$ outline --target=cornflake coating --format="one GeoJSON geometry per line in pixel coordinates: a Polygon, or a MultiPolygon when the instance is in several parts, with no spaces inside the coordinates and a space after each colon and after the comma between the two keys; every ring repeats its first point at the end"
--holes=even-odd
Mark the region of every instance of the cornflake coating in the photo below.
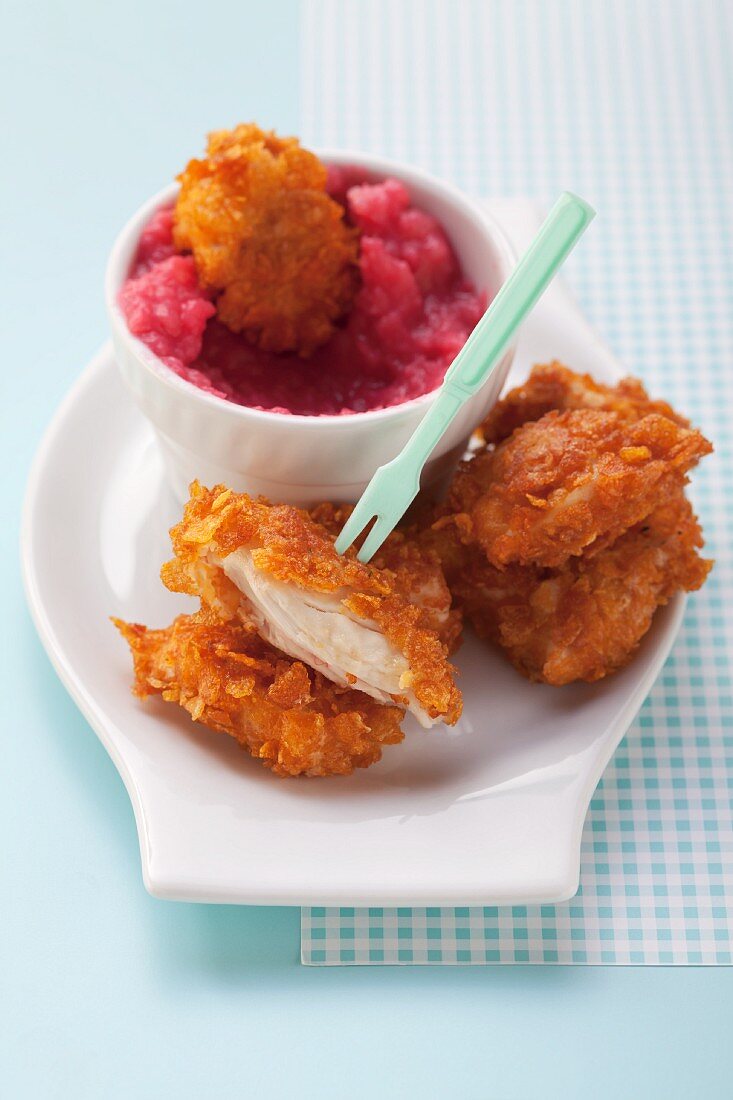
{"type": "Polygon", "coordinates": [[[381,706],[360,692],[340,688],[262,641],[256,634],[237,623],[221,623],[202,615],[181,615],[168,627],[159,631],[113,619],[131,648],[135,674],[134,693],[142,699],[155,694],[184,708],[196,722],[234,737],[250,754],[280,777],[348,775],[356,768],[366,768],[380,759],[383,745],[397,744],[404,738],[399,726],[403,714],[397,707],[381,706]]]}
{"type": "MultiPolygon", "coordinates": [[[[409,601],[415,585],[406,580],[410,570],[381,569],[358,562],[353,549],[343,557],[335,551],[333,535],[303,510],[237,494],[221,485],[209,490],[194,482],[182,521],[170,531],[175,557],[163,567],[161,577],[168,588],[200,597],[202,604],[222,619],[252,622],[263,636],[293,656],[300,657],[332,679],[368,690],[377,698],[410,708],[425,726],[439,720],[454,724],[461,713],[461,700],[447,656],[447,648],[435,630],[426,625],[425,608],[409,601]]],[[[455,629],[446,625],[447,637],[455,629]]]]}
{"type": "Polygon", "coordinates": [[[510,436],[515,429],[528,422],[538,420],[548,412],[587,408],[616,413],[622,420],[635,421],[650,413],[659,413],[683,427],[689,427],[689,420],[679,415],[666,401],[650,399],[641,381],[627,376],[612,387],[594,381],[590,375],[577,373],[556,361],[546,365],[536,365],[525,382],[507,393],[492,409],[479,430],[486,443],[497,444],[510,436]]]}
{"type": "Polygon", "coordinates": [[[679,591],[700,589],[713,565],[696,552],[703,544],[700,527],[681,488],[651,515],[620,537],[613,545],[589,557],[573,558],[555,570],[513,564],[497,570],[478,547],[461,541],[461,533],[449,516],[442,519],[425,536],[441,554],[453,595],[480,637],[499,643],[517,669],[530,679],[558,686],[579,680],[593,682],[614,672],[628,663],[651,624],[654,611],[679,591]]]}
{"type": "Polygon", "coordinates": [[[585,409],[546,413],[539,421],[525,423],[494,449],[486,449],[461,466],[451,488],[447,510],[467,515],[467,537],[480,545],[490,562],[499,568],[513,562],[548,567],[559,567],[570,557],[603,549],[684,485],[686,472],[713,448],[697,430],[688,429],[655,412],[634,421],[624,420],[616,413],[585,409]]]}
{"type": "Polygon", "coordinates": [[[178,250],[192,250],[200,282],[208,289],[221,292],[216,301],[218,318],[234,332],[240,332],[252,343],[268,351],[295,350],[306,356],[332,336],[335,322],[349,309],[357,288],[357,233],[344,222],[344,208],[326,194],[326,167],[292,137],[281,138],[252,124],[242,124],[232,130],[211,133],[205,158],[191,160],[179,178],[181,186],[175,210],[174,242],[178,250]]]}
{"type": "MultiPolygon", "coordinates": [[[[401,594],[421,611],[420,625],[436,633],[449,652],[453,653],[460,646],[462,624],[460,612],[452,607],[452,599],[437,552],[420,543],[414,530],[397,528],[392,532],[372,558],[370,564],[380,570],[393,573],[396,585],[401,594]]],[[[353,506],[324,503],[310,509],[310,515],[335,540],[353,510],[353,506]]],[[[358,552],[365,536],[359,536],[354,546],[358,552]]]]}

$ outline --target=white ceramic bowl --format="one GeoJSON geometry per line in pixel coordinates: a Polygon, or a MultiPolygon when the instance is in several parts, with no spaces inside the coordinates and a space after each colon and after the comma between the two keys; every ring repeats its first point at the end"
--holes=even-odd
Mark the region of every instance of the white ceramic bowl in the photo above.
{"type": "MultiPolygon", "coordinates": [[[[279,502],[307,504],[326,499],[339,503],[357,500],[376,468],[398,454],[434,399],[434,393],[382,410],[343,416],[312,417],[275,413],[247,408],[206,393],[175,375],[138,339],[130,333],[116,299],[130,268],[142,230],[156,208],[174,200],[178,185],[171,185],[144,204],[127,224],[114,244],[107,266],[105,292],[117,365],[134,399],[154,427],[161,446],[171,487],[180,500],[187,499],[189,483],[196,478],[208,485],[222,482],[238,491],[264,495],[279,502]]],[[[445,228],[466,277],[491,300],[517,260],[502,230],[482,208],[459,191],[415,168],[357,152],[320,152],[323,162],[362,166],[374,181],[393,176],[405,183],[415,204],[435,216],[445,228]]],[[[465,448],[472,430],[496,400],[509,371],[514,349],[510,347],[484,387],[463,407],[426,466],[422,485],[432,484],[449,474],[465,448]]]]}

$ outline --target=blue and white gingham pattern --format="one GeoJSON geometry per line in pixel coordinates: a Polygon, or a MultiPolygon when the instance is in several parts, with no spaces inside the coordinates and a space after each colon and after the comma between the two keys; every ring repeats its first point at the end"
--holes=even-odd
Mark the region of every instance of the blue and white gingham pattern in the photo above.
{"type": "Polygon", "coordinates": [[[729,403],[733,385],[733,65],[733,4],[719,0],[307,0],[302,17],[302,137],[313,145],[358,147],[413,161],[479,195],[528,195],[548,203],[563,187],[578,191],[600,211],[592,232],[571,261],[569,278],[584,309],[630,371],[682,408],[715,441],[716,453],[695,476],[693,493],[717,567],[703,590],[689,601],[683,630],[663,673],[604,776],[591,805],[583,837],[580,894],[568,904],[504,909],[304,909],[301,944],[305,963],[488,962],[730,964],[733,947],[733,699],[731,672],[731,484],[733,436],[729,403]]]}

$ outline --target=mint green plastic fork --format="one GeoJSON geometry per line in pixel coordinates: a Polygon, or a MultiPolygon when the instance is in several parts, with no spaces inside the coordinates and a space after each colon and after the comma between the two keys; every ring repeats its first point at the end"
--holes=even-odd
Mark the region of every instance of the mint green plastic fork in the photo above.
{"type": "Polygon", "coordinates": [[[448,370],[434,402],[398,456],[376,471],[336,540],[335,549],[342,555],[371,522],[375,521],[358,555],[359,561],[368,562],[395,527],[418,493],[421,473],[426,461],[462,406],[486,381],[512,337],[594,217],[596,213],[583,199],[564,191],[556,202],[530,246],[481,319],[448,370]]]}

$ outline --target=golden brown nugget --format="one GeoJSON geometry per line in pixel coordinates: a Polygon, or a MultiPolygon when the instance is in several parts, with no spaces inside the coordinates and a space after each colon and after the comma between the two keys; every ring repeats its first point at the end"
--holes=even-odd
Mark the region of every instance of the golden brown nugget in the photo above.
{"type": "Polygon", "coordinates": [[[513,564],[497,570],[476,545],[466,545],[450,517],[442,519],[430,536],[433,546],[441,551],[452,593],[479,635],[499,643],[513,664],[528,678],[554,685],[597,680],[624,666],[632,657],[651,624],[655,610],[680,590],[692,591],[702,586],[713,563],[700,557],[698,550],[703,544],[700,527],[681,489],[609,547],[591,556],[573,557],[556,570],[513,564]]]}
{"type": "Polygon", "coordinates": [[[196,722],[235,738],[250,754],[279,776],[349,775],[355,768],[366,768],[380,759],[383,745],[397,744],[404,738],[399,725],[404,714],[398,707],[381,705],[362,693],[340,687],[265,643],[257,634],[237,622],[220,623],[202,614],[180,616],[168,627],[159,631],[113,619],[131,648],[135,672],[134,693],[142,699],[155,694],[184,708],[196,722]]]}
{"type": "Polygon", "coordinates": [[[161,570],[164,583],[173,590],[194,595],[221,620],[251,623],[265,640],[342,686],[355,687],[381,702],[410,710],[424,727],[440,721],[455,724],[461,712],[461,699],[443,640],[426,622],[424,608],[411,601],[404,573],[359,563],[353,550],[343,557],[335,551],[333,536],[304,510],[235,493],[221,485],[209,490],[194,482],[182,521],[170,531],[176,557],[161,570]]]}
{"type": "Polygon", "coordinates": [[[592,409],[616,413],[622,420],[635,421],[650,413],[658,413],[684,427],[689,427],[689,420],[679,415],[666,401],[650,399],[641,381],[632,377],[623,378],[613,387],[596,382],[590,375],[577,373],[557,361],[544,365],[536,365],[525,382],[507,393],[492,409],[479,430],[486,443],[497,444],[510,436],[515,429],[528,422],[538,420],[551,411],[565,411],[571,409],[592,409]]]}
{"type": "Polygon", "coordinates": [[[201,284],[219,293],[215,303],[219,320],[263,349],[277,352],[295,350],[306,356],[333,334],[335,323],[349,309],[358,285],[357,261],[358,243],[356,230],[344,221],[344,208],[326,193],[326,167],[293,137],[281,138],[252,124],[241,124],[231,131],[212,132],[204,159],[192,159],[179,178],[181,185],[175,209],[174,240],[177,249],[192,251],[201,284]]]}
{"type": "MultiPolygon", "coordinates": [[[[421,625],[436,633],[451,654],[460,646],[461,630],[461,615],[452,605],[451,594],[444,575],[439,555],[418,538],[418,527],[393,530],[371,560],[371,564],[381,571],[386,570],[394,574],[396,585],[401,594],[421,611],[421,625]]],[[[354,506],[324,503],[310,509],[310,514],[335,540],[352,511],[354,506]]],[[[359,536],[354,547],[359,548],[365,536],[359,536]]]]}
{"type": "Polygon", "coordinates": [[[467,537],[481,547],[491,563],[500,568],[512,563],[558,568],[571,557],[595,552],[611,544],[625,531],[682,489],[688,471],[713,447],[698,431],[685,428],[659,413],[651,413],[632,423],[614,413],[580,408],[562,413],[550,412],[537,421],[526,423],[495,449],[486,448],[461,467],[451,487],[447,511],[467,515],[467,537]]]}

